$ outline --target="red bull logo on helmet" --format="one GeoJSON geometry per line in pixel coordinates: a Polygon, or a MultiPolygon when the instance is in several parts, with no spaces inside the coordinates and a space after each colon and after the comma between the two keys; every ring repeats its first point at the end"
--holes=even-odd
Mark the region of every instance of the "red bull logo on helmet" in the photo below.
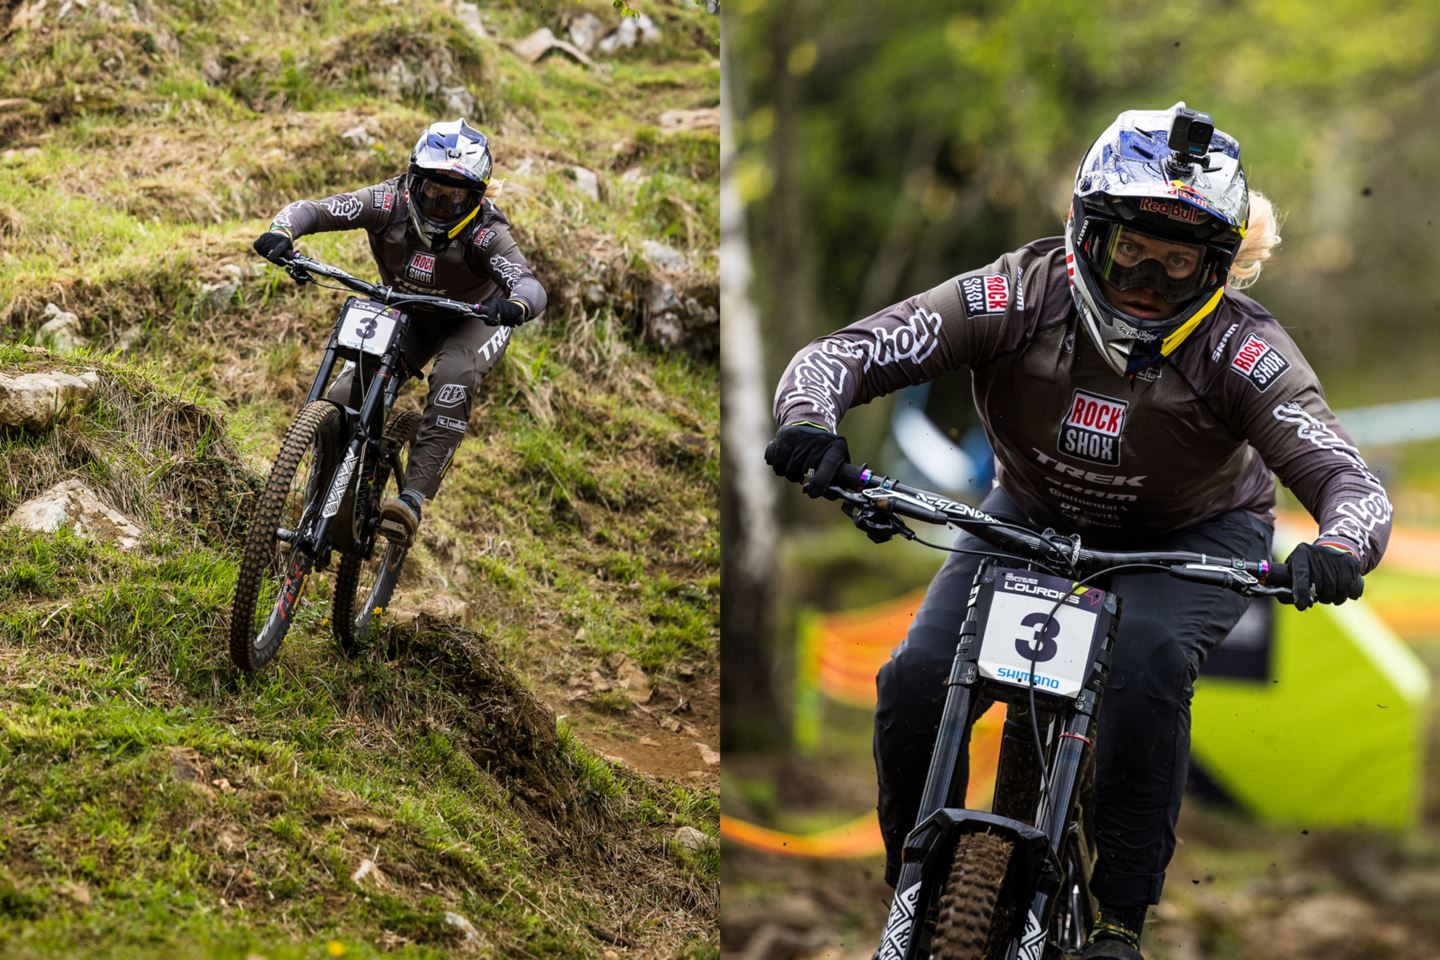
{"type": "Polygon", "coordinates": [[[1138,206],[1142,212],[1153,213],[1190,224],[1198,223],[1205,213],[1192,205],[1176,200],[1165,200],[1148,197],[1140,198],[1138,206]]]}

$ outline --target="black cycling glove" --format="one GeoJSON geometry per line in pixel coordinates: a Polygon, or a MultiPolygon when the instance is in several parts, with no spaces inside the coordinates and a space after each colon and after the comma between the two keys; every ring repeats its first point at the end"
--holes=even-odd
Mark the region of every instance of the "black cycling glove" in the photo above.
{"type": "Polygon", "coordinates": [[[776,474],[794,482],[802,482],[807,472],[814,469],[814,477],[804,490],[813,498],[821,497],[832,483],[839,467],[849,461],[848,445],[843,437],[810,423],[797,423],[782,426],[773,440],[766,446],[765,459],[776,474]]]}
{"type": "Polygon", "coordinates": [[[528,318],[528,310],[521,301],[496,298],[485,303],[482,308],[482,314],[488,323],[493,325],[512,326],[517,326],[525,322],[528,318]]]}
{"type": "Polygon", "coordinates": [[[1343,604],[1347,599],[1358,599],[1363,593],[1363,577],[1359,560],[1346,549],[1326,543],[1299,544],[1285,561],[1291,575],[1294,604],[1297,610],[1303,610],[1315,603],[1343,604]]]}
{"type": "Polygon", "coordinates": [[[293,250],[293,240],[287,233],[276,231],[267,231],[258,237],[253,244],[255,250],[264,258],[273,262],[278,262],[293,250]]]}

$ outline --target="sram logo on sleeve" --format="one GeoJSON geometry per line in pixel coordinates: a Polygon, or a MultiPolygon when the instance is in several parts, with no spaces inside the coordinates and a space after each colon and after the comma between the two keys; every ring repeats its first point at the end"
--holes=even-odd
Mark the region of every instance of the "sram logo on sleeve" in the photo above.
{"type": "Polygon", "coordinates": [[[992,274],[966,277],[959,281],[960,294],[967,318],[974,318],[981,315],[1003,313],[1009,305],[1011,298],[1011,280],[1005,275],[992,274]]]}
{"type": "Polygon", "coordinates": [[[1128,405],[1126,401],[1115,399],[1076,389],[1060,429],[1058,448],[1063,454],[1098,463],[1117,466],[1120,462],[1120,441],[1128,405]]]}
{"type": "Polygon", "coordinates": [[[405,273],[408,278],[416,282],[433,285],[436,260],[434,254],[415,252],[411,257],[405,268],[405,273]]]}
{"type": "Polygon", "coordinates": [[[1258,335],[1250,334],[1240,346],[1230,365],[1230,369],[1248,379],[1258,391],[1263,392],[1271,386],[1290,366],[1290,362],[1285,357],[1258,335]]]}

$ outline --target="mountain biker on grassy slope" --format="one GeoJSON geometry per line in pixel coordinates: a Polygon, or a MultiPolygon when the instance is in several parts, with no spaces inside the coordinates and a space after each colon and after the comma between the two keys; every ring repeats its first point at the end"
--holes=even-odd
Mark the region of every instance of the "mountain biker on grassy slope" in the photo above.
{"type": "MultiPolygon", "coordinates": [[[[997,461],[997,482],[980,507],[994,516],[1077,534],[1101,548],[1192,551],[1260,559],[1270,556],[1276,475],[1319,521],[1320,536],[1289,554],[1298,608],[1356,598],[1387,544],[1392,510],[1386,493],[1335,419],[1312,370],[1274,316],[1236,289],[1253,281],[1279,239],[1272,204],[1247,188],[1236,141],[1180,102],[1167,111],[1126,111],[1093,143],[1078,170],[1064,237],[1041,239],[815,341],[794,356],[777,390],[774,415],[781,426],[765,455],[777,473],[797,482],[813,469],[809,495],[821,495],[850,453],[836,425],[849,407],[969,367],[974,398],[997,461]]],[[[1118,574],[1109,583],[1125,606],[1100,722],[1097,761],[1097,861],[1091,885],[1101,911],[1084,957],[1135,960],[1148,905],[1159,902],[1188,768],[1191,688],[1205,655],[1235,626],[1248,601],[1227,589],[1175,579],[1118,574]]],[[[952,554],[932,581],[908,634],[879,674],[874,742],[888,883],[896,883],[904,837],[914,823],[977,557],[952,554]]],[[[978,550],[984,543],[962,534],[956,546],[978,550]]]]}
{"type": "MultiPolygon", "coordinates": [[[[283,208],[253,246],[264,257],[280,263],[300,237],[317,232],[364,229],[384,283],[401,290],[487,305],[482,317],[429,317],[416,308],[403,353],[407,366],[417,372],[434,357],[425,410],[412,448],[406,488],[381,504],[381,531],[390,539],[409,544],[418,528],[423,501],[433,499],[466,431],[477,387],[505,352],[513,327],[536,317],[546,308],[547,295],[511,236],[508,220],[485,194],[494,168],[487,138],[462,120],[432,123],[422,134],[411,153],[407,172],[378,184],[316,201],[300,199],[283,208]]],[[[354,363],[347,363],[326,396],[355,407],[368,384],[356,384],[354,363]]]]}

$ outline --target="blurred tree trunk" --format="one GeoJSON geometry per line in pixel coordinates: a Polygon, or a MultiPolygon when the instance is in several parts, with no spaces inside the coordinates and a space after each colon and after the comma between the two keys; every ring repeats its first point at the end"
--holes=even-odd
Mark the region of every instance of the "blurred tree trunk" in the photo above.
{"type": "Polygon", "coordinates": [[[764,286],[774,293],[769,303],[769,342],[778,344],[782,352],[779,359],[781,367],[802,347],[823,333],[830,332],[830,326],[817,318],[812,251],[813,238],[805,185],[800,180],[799,164],[803,153],[799,129],[804,110],[800,80],[789,66],[797,41],[812,38],[814,25],[808,3],[786,3],[773,13],[770,26],[771,84],[770,91],[775,120],[771,151],[773,186],[765,207],[761,236],[765,237],[763,259],[765,271],[764,286]]]}
{"type": "Polygon", "coordinates": [[[734,62],[722,59],[721,218],[720,288],[722,317],[721,338],[721,521],[722,525],[721,632],[722,749],[747,749],[785,741],[787,733],[774,688],[772,640],[777,541],[776,478],[763,461],[763,447],[772,430],[758,312],[751,298],[752,270],[743,203],[735,179],[735,135],[728,78],[734,62]]]}

